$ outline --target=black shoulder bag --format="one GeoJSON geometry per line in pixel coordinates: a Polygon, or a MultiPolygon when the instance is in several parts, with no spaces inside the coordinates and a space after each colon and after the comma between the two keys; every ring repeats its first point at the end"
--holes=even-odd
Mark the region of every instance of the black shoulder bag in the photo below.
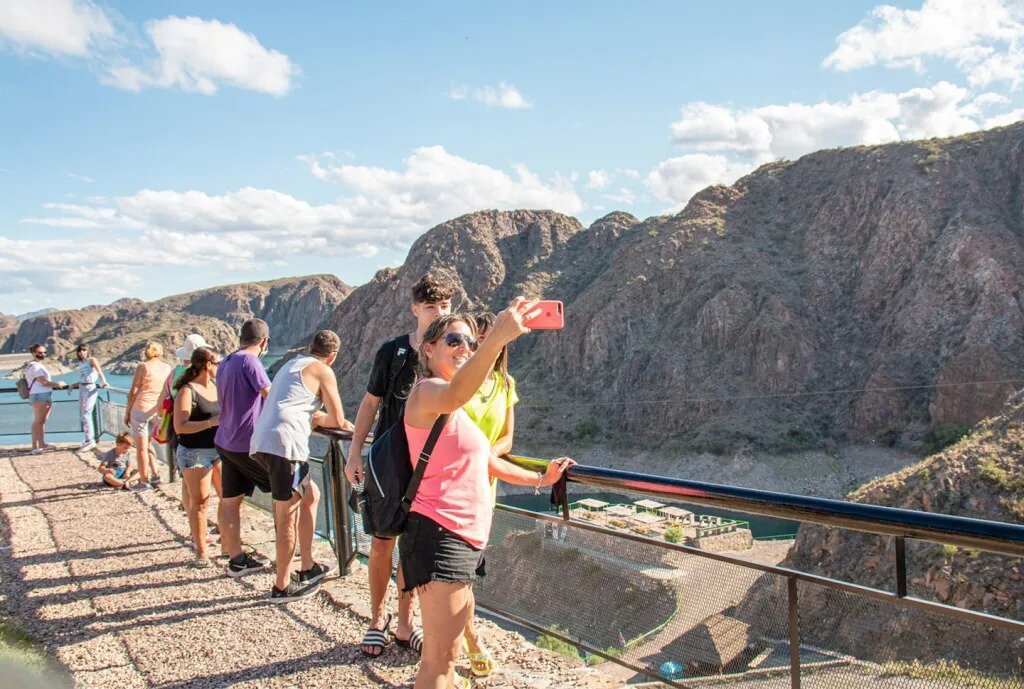
{"type": "Polygon", "coordinates": [[[378,538],[393,538],[401,534],[404,530],[412,504],[436,443],[449,417],[445,413],[435,421],[414,469],[409,460],[409,447],[403,419],[399,419],[371,446],[365,468],[364,491],[359,497],[360,509],[364,532],[378,538]]]}

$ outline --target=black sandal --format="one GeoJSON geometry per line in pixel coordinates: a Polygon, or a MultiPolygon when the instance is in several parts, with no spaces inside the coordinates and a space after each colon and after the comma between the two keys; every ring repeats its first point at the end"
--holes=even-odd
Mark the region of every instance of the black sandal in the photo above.
{"type": "Polygon", "coordinates": [[[423,632],[422,628],[416,628],[407,640],[403,640],[395,636],[395,643],[400,647],[411,650],[418,654],[422,654],[423,640],[423,632]]]}
{"type": "Polygon", "coordinates": [[[391,635],[389,629],[392,617],[389,615],[381,629],[371,627],[367,631],[360,644],[360,651],[365,655],[371,657],[379,657],[384,651],[390,643],[391,635]],[[376,650],[376,652],[367,652],[364,648],[370,648],[376,650]]]}

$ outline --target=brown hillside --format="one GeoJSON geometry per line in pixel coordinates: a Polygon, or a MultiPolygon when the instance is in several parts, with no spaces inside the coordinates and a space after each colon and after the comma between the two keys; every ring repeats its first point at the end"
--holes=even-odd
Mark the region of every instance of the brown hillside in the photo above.
{"type": "Polygon", "coordinates": [[[545,212],[477,213],[440,225],[415,244],[402,268],[382,272],[342,304],[329,322],[347,342],[339,369],[347,403],[361,395],[373,350],[382,339],[412,327],[407,314],[407,288],[426,268],[446,269],[463,280],[466,300],[495,308],[520,288],[566,301],[567,326],[564,332],[530,335],[513,346],[513,367],[521,385],[524,434],[557,452],[603,432],[652,447],[664,444],[723,451],[746,445],[775,451],[814,446],[826,439],[876,439],[914,444],[933,426],[951,422],[973,422],[998,411],[1024,367],[1024,242],[1022,179],[1024,124],[956,138],[817,152],[794,162],[768,164],[730,187],[712,187],[696,195],[680,214],[638,221],[624,214],[608,215],[583,232],[572,219],[545,212]]]}
{"type": "Polygon", "coordinates": [[[7,345],[7,351],[21,351],[33,342],[46,342],[58,356],[69,356],[78,342],[89,342],[96,356],[114,372],[129,372],[139,359],[146,340],[160,341],[170,353],[180,346],[187,334],[198,331],[211,345],[222,351],[230,351],[237,346],[237,331],[242,322],[253,317],[263,318],[270,325],[273,345],[284,345],[307,336],[347,296],[350,288],[333,275],[315,275],[306,277],[222,286],[169,297],[152,302],[130,299],[118,300],[109,306],[56,312],[26,320],[7,345]]]}
{"type": "MultiPolygon", "coordinates": [[[[900,472],[870,482],[847,496],[851,501],[1016,523],[1024,520],[1024,392],[1009,400],[1003,414],[981,422],[969,436],[946,450],[900,472]]],[[[1017,635],[968,625],[936,624],[939,616],[905,612],[894,615],[892,609],[844,595],[829,594],[814,586],[801,590],[802,620],[812,641],[871,660],[918,659],[929,661],[945,657],[983,669],[1020,670],[1024,665],[1024,650],[1017,635]],[[884,626],[893,633],[884,635],[864,634],[864,630],[884,626]]],[[[1024,560],[918,541],[907,542],[907,564],[909,595],[1010,618],[1024,619],[1024,560]]],[[[784,565],[890,591],[895,584],[895,562],[890,538],[804,525],[784,565]]],[[[768,583],[750,599],[745,611],[751,621],[765,616],[764,610],[784,604],[784,585],[768,583]]]]}

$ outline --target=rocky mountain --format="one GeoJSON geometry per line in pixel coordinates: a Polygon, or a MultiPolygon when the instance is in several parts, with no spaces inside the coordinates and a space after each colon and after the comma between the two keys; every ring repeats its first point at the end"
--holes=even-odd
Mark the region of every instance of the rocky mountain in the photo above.
{"type": "Polygon", "coordinates": [[[18,317],[1,313],[0,314],[0,350],[3,350],[3,345],[10,336],[17,332],[18,327],[20,323],[18,317]]]}
{"type": "Polygon", "coordinates": [[[1024,220],[1024,123],[956,138],[821,151],[792,162],[769,163],[730,187],[711,187],[696,195],[680,213],[639,221],[621,212],[604,217],[585,230],[570,218],[545,212],[475,213],[443,224],[427,232],[413,247],[403,267],[383,272],[351,295],[328,321],[347,343],[338,367],[348,404],[361,395],[374,347],[385,337],[409,329],[407,288],[427,268],[450,272],[463,282],[463,302],[496,308],[519,289],[566,302],[566,330],[527,336],[513,346],[513,365],[521,384],[525,425],[534,437],[568,446],[585,438],[609,435],[621,442],[724,451],[740,447],[781,451],[854,438],[913,444],[938,425],[976,421],[997,411],[1020,380],[1024,356],[1024,220]]]}
{"type": "Polygon", "coordinates": [[[220,351],[229,351],[237,346],[237,330],[245,320],[256,316],[265,319],[271,328],[272,343],[286,344],[301,339],[311,332],[349,294],[350,288],[333,275],[315,275],[306,277],[222,286],[169,297],[151,302],[134,299],[121,299],[107,306],[56,312],[26,320],[5,346],[4,352],[21,351],[34,342],[45,342],[59,356],[70,355],[79,342],[89,342],[95,355],[115,371],[130,371],[139,359],[147,340],[160,341],[170,353],[181,345],[187,333],[198,332],[220,351]]]}
{"type": "MultiPolygon", "coordinates": [[[[846,497],[850,501],[1016,523],[1024,521],[1024,466],[1019,459],[1024,453],[1024,392],[1008,400],[1003,413],[980,423],[969,436],[938,454],[894,474],[871,481],[846,497]]],[[[811,642],[877,662],[919,659],[925,663],[945,658],[988,670],[1020,671],[1024,664],[1024,649],[1018,635],[961,623],[940,623],[939,615],[900,611],[855,597],[807,585],[801,589],[801,620],[811,642]],[[888,629],[884,636],[863,632],[881,627],[888,629]]],[[[909,595],[1016,619],[1024,619],[1024,564],[1022,560],[920,541],[908,541],[906,549],[909,595]]],[[[895,581],[895,559],[891,539],[849,531],[803,525],[784,566],[891,591],[895,581]]],[[[767,578],[742,608],[743,616],[752,621],[772,619],[771,608],[785,609],[785,583],[767,578]]]]}
{"type": "Polygon", "coordinates": [[[351,417],[365,388],[375,351],[383,340],[415,329],[415,321],[410,312],[410,294],[412,286],[424,273],[446,274],[459,284],[454,300],[457,309],[478,309],[505,302],[520,291],[538,293],[559,274],[561,254],[571,238],[583,231],[583,226],[575,219],[549,211],[487,211],[455,218],[427,232],[413,245],[403,267],[379,271],[370,282],[355,289],[322,325],[339,333],[343,349],[335,364],[345,403],[351,417]]]}

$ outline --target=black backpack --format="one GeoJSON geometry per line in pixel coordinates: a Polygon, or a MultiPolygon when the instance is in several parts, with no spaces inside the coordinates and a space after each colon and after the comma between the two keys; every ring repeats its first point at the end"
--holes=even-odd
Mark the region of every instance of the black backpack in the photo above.
{"type": "Polygon", "coordinates": [[[449,417],[445,414],[438,417],[433,426],[414,470],[409,460],[409,447],[403,419],[397,421],[374,442],[370,449],[365,468],[364,489],[358,499],[364,532],[378,538],[394,538],[403,532],[414,499],[435,445],[449,417]]]}

